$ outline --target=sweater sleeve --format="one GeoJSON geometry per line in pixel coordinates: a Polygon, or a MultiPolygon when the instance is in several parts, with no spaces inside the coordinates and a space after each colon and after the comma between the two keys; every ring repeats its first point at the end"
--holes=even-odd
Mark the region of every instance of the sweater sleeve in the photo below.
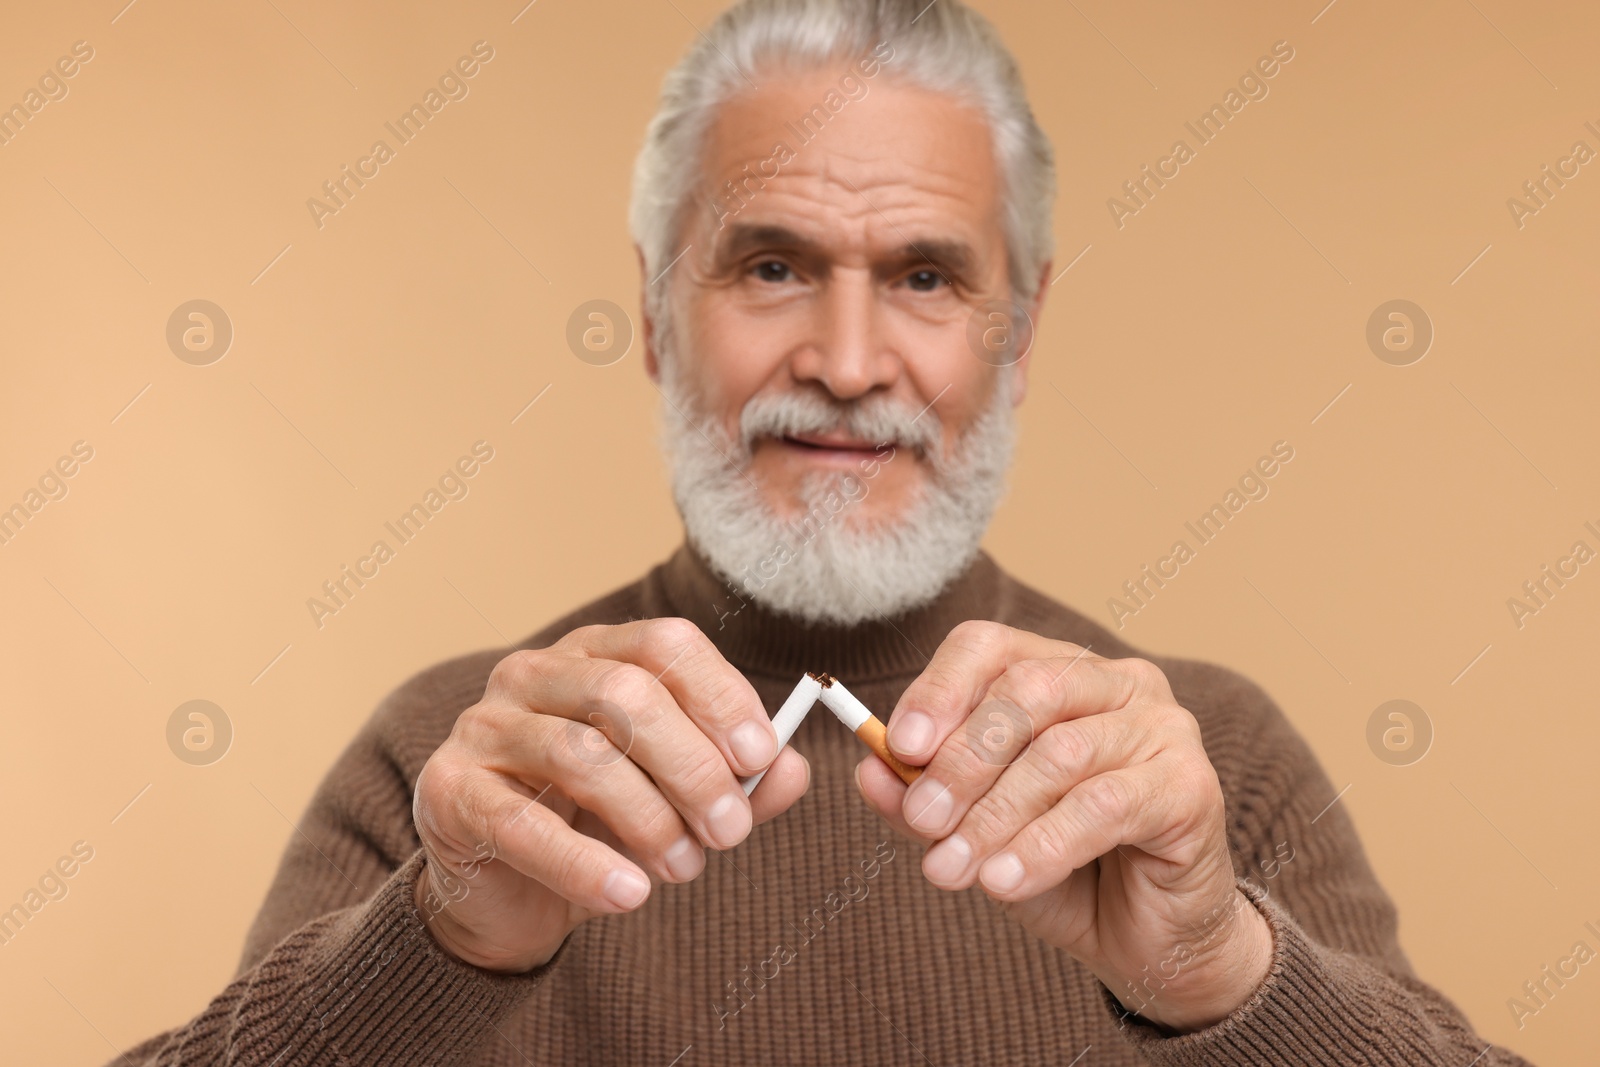
{"type": "Polygon", "coordinates": [[[1166,1067],[1225,1067],[1290,1064],[1323,1067],[1358,1064],[1376,1067],[1530,1067],[1528,1061],[1477,1036],[1464,1016],[1446,997],[1418,979],[1397,941],[1397,911],[1373,874],[1346,808],[1306,743],[1265,693],[1247,680],[1228,672],[1227,696],[1241,711],[1220,720],[1229,724],[1206,738],[1228,798],[1231,845],[1241,890],[1270,926],[1274,947],[1269,973],[1252,997],[1223,1020],[1200,1031],[1174,1035],[1126,1011],[1107,989],[1101,991],[1125,1038],[1151,1064],[1166,1067]],[[1225,739],[1252,738],[1240,756],[1224,755],[1225,739]]]}
{"type": "Polygon", "coordinates": [[[444,737],[459,708],[443,710],[432,725],[418,710],[428,701],[457,695],[429,691],[425,674],[390,695],[324,778],[290,840],[263,906],[250,931],[236,976],[195,1018],[128,1051],[114,1063],[119,1067],[226,1065],[273,1067],[345,1067],[398,1063],[462,1064],[481,1042],[507,1040],[495,1031],[562,957],[524,975],[502,976],[460,962],[437,946],[413,899],[425,858],[411,821],[411,786],[421,762],[444,737]]]}

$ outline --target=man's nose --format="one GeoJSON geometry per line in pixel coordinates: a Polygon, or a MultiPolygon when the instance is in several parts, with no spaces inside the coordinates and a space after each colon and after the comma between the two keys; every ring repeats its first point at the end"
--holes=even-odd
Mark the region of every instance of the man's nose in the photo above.
{"type": "Polygon", "coordinates": [[[815,317],[812,340],[796,354],[792,372],[798,381],[817,381],[839,399],[855,399],[877,388],[890,388],[901,374],[900,360],[887,341],[877,287],[867,271],[840,271],[831,280],[814,305],[815,317]]]}

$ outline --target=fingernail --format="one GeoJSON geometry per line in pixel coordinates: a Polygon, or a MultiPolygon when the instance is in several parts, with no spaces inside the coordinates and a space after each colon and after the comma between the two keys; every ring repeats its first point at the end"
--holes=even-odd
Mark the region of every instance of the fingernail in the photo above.
{"type": "Polygon", "coordinates": [[[955,834],[936,844],[924,857],[923,870],[926,877],[937,884],[952,884],[960,880],[970,863],[972,855],[971,848],[959,834],[955,834]]]}
{"type": "Polygon", "coordinates": [[[673,877],[679,881],[688,881],[698,876],[705,867],[704,847],[686,835],[669,848],[664,855],[666,866],[673,877]]]}
{"type": "Polygon", "coordinates": [[[728,849],[743,840],[751,828],[751,814],[742,796],[727,794],[713,803],[706,816],[707,829],[717,845],[728,849]]]}
{"type": "Polygon", "coordinates": [[[729,745],[735,757],[746,770],[755,771],[767,765],[773,758],[774,739],[770,731],[753,722],[747,722],[735,728],[729,736],[729,745]]]}
{"type": "Polygon", "coordinates": [[[994,857],[985,863],[980,872],[980,879],[986,887],[996,892],[1007,893],[1016,889],[1023,881],[1025,874],[1024,868],[1020,860],[1015,854],[1007,852],[994,857]]]}
{"type": "Polygon", "coordinates": [[[889,728],[889,742],[894,752],[903,757],[917,757],[922,755],[932,746],[935,730],[932,718],[926,714],[916,710],[907,710],[893,716],[889,728]]]}
{"type": "Polygon", "coordinates": [[[937,832],[945,826],[953,811],[953,799],[947,786],[923,774],[912,786],[903,801],[903,809],[907,816],[908,823],[914,828],[927,833],[937,832]]]}
{"type": "Polygon", "coordinates": [[[650,890],[650,882],[637,872],[624,868],[618,868],[607,874],[602,891],[605,898],[616,907],[626,910],[632,910],[642,904],[650,890]]]}

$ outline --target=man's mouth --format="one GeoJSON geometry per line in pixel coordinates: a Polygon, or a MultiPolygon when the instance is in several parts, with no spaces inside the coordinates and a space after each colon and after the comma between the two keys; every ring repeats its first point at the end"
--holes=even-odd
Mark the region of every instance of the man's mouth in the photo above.
{"type": "Polygon", "coordinates": [[[803,451],[820,454],[830,453],[849,456],[857,456],[876,453],[886,446],[884,443],[856,438],[840,434],[799,434],[785,436],[779,439],[784,445],[803,451]]]}

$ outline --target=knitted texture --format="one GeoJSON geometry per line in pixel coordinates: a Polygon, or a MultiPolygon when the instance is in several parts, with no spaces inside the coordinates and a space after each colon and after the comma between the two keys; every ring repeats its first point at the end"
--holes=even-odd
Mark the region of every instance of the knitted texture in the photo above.
{"type": "MultiPolygon", "coordinates": [[[[1080,963],[1030,936],[977,888],[951,894],[920,876],[921,845],[892,833],[858,796],[852,774],[865,749],[826,714],[811,714],[791,742],[811,761],[812,788],[792,809],[719,855],[693,883],[658,886],[638,912],[584,923],[551,962],[524,976],[498,976],[454,960],[435,944],[412,906],[422,855],[411,818],[412,786],[461,711],[478,701],[503,649],[462,656],[417,674],[384,699],[317,788],[248,936],[236,979],[188,1024],[146,1041],[116,1062],[143,1065],[449,1065],[964,1064],[1214,1067],[1241,1065],[1514,1065],[1525,1061],[1478,1038],[1451,1002],[1418,980],[1398,945],[1395,910],[1373,875],[1342,803],[1304,742],[1260,687],[1219,665],[1150,655],[979,559],[927,608],[847,629],[801,625],[740,598],[687,547],[638,582],[597,600],[518,644],[538,649],[580,625],[676,615],[694,621],[754,686],[770,714],[806,670],[829,670],[883,718],[950,630],[962,620],[985,619],[1082,645],[1107,658],[1143,656],[1164,670],[1178,702],[1196,716],[1228,802],[1228,834],[1240,887],[1268,922],[1275,944],[1270,974],[1252,998],[1226,1019],[1199,1032],[1172,1036],[1129,1014],[1080,963]]],[[[1145,994],[1159,996],[1159,961],[1154,961],[1145,994]]]]}

